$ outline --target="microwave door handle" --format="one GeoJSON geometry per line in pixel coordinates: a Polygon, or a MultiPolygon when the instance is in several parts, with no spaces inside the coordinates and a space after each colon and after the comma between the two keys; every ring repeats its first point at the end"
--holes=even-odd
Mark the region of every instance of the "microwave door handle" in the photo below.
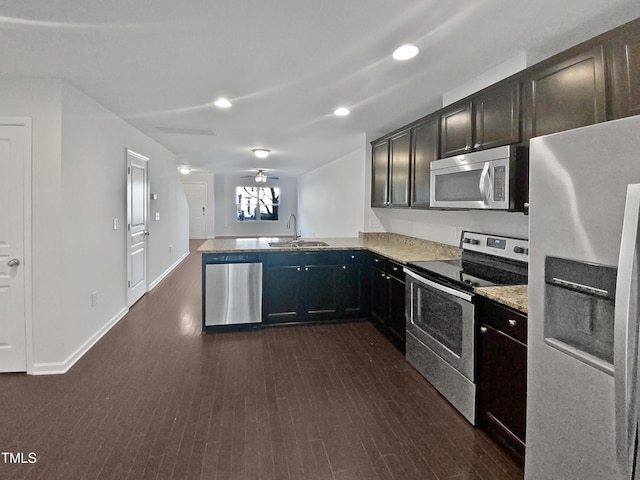
{"type": "Polygon", "coordinates": [[[614,337],[614,358],[616,450],[619,463],[626,473],[627,478],[631,478],[636,452],[636,440],[638,433],[638,402],[637,397],[639,393],[638,382],[638,363],[640,359],[638,348],[639,327],[638,322],[638,229],[640,225],[640,184],[628,185],[616,282],[614,337]]]}
{"type": "Polygon", "coordinates": [[[483,202],[488,208],[490,205],[491,188],[490,175],[490,163],[486,162],[483,167],[479,182],[479,187],[483,202]]]}

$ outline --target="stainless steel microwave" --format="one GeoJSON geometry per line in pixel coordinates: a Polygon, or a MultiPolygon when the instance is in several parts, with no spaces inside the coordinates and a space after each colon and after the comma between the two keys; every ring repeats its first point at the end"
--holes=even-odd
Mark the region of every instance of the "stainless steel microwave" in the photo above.
{"type": "Polygon", "coordinates": [[[528,151],[526,147],[509,145],[433,161],[430,167],[430,204],[431,208],[454,209],[486,209],[516,211],[525,211],[528,206],[528,151]]]}

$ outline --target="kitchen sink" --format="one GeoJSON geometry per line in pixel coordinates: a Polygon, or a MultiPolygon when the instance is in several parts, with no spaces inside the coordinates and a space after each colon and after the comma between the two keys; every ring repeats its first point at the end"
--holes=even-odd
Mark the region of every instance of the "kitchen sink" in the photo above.
{"type": "Polygon", "coordinates": [[[287,240],[283,241],[268,242],[271,247],[289,248],[294,247],[313,247],[328,246],[329,244],[325,242],[320,241],[302,240],[287,240]]]}

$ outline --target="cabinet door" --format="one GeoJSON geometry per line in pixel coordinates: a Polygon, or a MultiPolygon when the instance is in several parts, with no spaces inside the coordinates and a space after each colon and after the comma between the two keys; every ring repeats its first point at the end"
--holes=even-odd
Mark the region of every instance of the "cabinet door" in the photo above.
{"type": "Polygon", "coordinates": [[[625,25],[625,28],[616,39],[607,46],[607,59],[608,59],[611,90],[610,94],[611,98],[609,105],[609,119],[613,119],[640,114],[640,31],[637,23],[625,25]]]}
{"type": "Polygon", "coordinates": [[[389,166],[390,184],[390,206],[395,207],[409,207],[409,196],[410,152],[410,131],[406,131],[391,138],[389,142],[389,154],[390,162],[389,166]]]}
{"type": "Polygon", "coordinates": [[[340,310],[343,317],[352,318],[364,317],[366,315],[365,302],[365,274],[365,266],[360,264],[344,264],[342,267],[342,279],[341,292],[340,296],[342,305],[340,310]]]}
{"type": "Polygon", "coordinates": [[[373,322],[378,328],[383,330],[386,329],[388,302],[387,297],[388,299],[388,282],[386,272],[371,267],[370,272],[371,298],[370,315],[373,322]]]}
{"type": "Polygon", "coordinates": [[[445,109],[442,113],[440,119],[441,126],[440,139],[442,157],[447,157],[467,153],[472,149],[472,106],[471,102],[445,109]]]}
{"type": "Polygon", "coordinates": [[[481,335],[480,409],[482,420],[487,427],[510,445],[519,455],[524,456],[525,450],[527,349],[525,345],[498,331],[489,326],[484,326],[481,335]]]}
{"type": "Polygon", "coordinates": [[[265,266],[263,277],[263,322],[267,323],[296,322],[303,313],[303,306],[301,300],[301,267],[294,265],[285,265],[281,266],[265,266]]]}
{"type": "Polygon", "coordinates": [[[603,49],[600,45],[552,65],[546,65],[532,71],[529,80],[529,90],[531,98],[528,104],[528,132],[530,137],[534,137],[594,124],[605,120],[606,112],[603,49]]]}
{"type": "Polygon", "coordinates": [[[474,150],[490,148],[517,143],[521,142],[520,82],[515,80],[478,95],[474,100],[475,124],[475,142],[473,146],[474,150]]]}
{"type": "Polygon", "coordinates": [[[439,157],[439,123],[437,117],[433,117],[421,125],[414,127],[412,134],[412,156],[411,174],[412,180],[410,189],[411,195],[411,207],[418,208],[425,208],[429,207],[430,201],[430,163],[439,157]]]}
{"type": "Polygon", "coordinates": [[[406,328],[405,309],[405,282],[393,277],[389,276],[388,280],[389,286],[389,309],[387,326],[389,336],[392,342],[403,354],[405,351],[406,328]]]}
{"type": "Polygon", "coordinates": [[[339,265],[309,265],[304,267],[304,284],[306,304],[305,307],[306,319],[311,320],[317,320],[338,319],[338,277],[339,265]]]}
{"type": "Polygon", "coordinates": [[[389,144],[388,140],[372,145],[372,166],[371,207],[387,207],[389,200],[388,189],[389,169],[389,144]]]}

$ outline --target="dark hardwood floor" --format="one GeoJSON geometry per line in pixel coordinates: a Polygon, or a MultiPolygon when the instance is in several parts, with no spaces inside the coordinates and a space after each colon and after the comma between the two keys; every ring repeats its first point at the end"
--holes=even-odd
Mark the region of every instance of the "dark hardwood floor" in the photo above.
{"type": "Polygon", "coordinates": [[[482,432],[472,427],[419,375],[373,326],[366,322],[313,326],[281,327],[257,331],[201,335],[201,303],[200,256],[194,251],[201,242],[191,241],[191,255],[155,289],[143,297],[117,325],[66,374],[54,376],[0,375],[0,452],[36,454],[36,463],[10,464],[0,456],[0,479],[33,479],[219,479],[328,480],[471,479],[494,480],[523,478],[522,471],[482,432]]]}

